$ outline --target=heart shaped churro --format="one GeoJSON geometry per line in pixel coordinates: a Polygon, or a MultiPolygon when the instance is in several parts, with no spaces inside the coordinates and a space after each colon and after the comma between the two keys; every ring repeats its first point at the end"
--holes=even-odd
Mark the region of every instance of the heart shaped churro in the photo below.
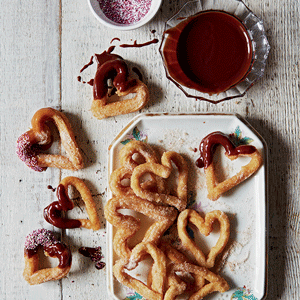
{"type": "Polygon", "coordinates": [[[153,244],[151,243],[141,243],[135,246],[129,259],[121,259],[117,261],[113,268],[113,273],[117,280],[126,286],[136,291],[146,299],[153,300],[162,300],[164,297],[164,293],[166,282],[166,258],[162,251],[153,244]],[[135,268],[140,261],[142,261],[146,254],[150,254],[154,262],[151,269],[153,281],[150,287],[139,280],[133,277],[126,273],[124,269],[131,269],[135,268]]]}
{"type": "Polygon", "coordinates": [[[181,201],[180,209],[179,210],[181,211],[186,208],[187,200],[187,194],[188,186],[187,188],[188,178],[188,168],[187,164],[185,160],[181,155],[174,151],[166,151],[168,152],[164,152],[161,158],[161,164],[171,169],[173,169],[172,161],[176,167],[178,171],[178,175],[176,193],[176,197],[178,197],[181,201]]]}
{"type": "Polygon", "coordinates": [[[124,146],[120,151],[119,154],[119,158],[122,166],[123,166],[130,170],[133,170],[134,168],[142,163],[148,162],[149,163],[159,163],[159,160],[157,155],[153,149],[148,143],[140,141],[134,140],[132,140],[124,146]]]}
{"type": "MultiPolygon", "coordinates": [[[[109,185],[113,195],[118,196],[135,195],[135,194],[130,185],[131,176],[133,171],[125,167],[121,167],[113,171],[109,179],[109,185]],[[126,181],[125,183],[123,182],[126,181]]],[[[150,176],[150,178],[141,183],[142,190],[143,189],[148,190],[154,192],[163,192],[165,189],[165,184],[161,177],[150,176]]]]}
{"type": "Polygon", "coordinates": [[[213,268],[216,258],[223,250],[227,243],[229,239],[230,233],[230,225],[229,220],[226,214],[218,210],[207,213],[204,219],[195,211],[190,209],[187,209],[182,212],[179,215],[177,223],[178,231],[178,235],[184,247],[192,253],[199,265],[208,268],[213,268]],[[198,229],[203,235],[208,236],[212,232],[213,228],[213,222],[218,221],[220,225],[220,235],[218,240],[216,244],[211,249],[207,257],[200,248],[190,237],[188,233],[186,228],[189,222],[195,225],[198,229]]]}
{"type": "MultiPolygon", "coordinates": [[[[151,163],[158,163],[158,158],[155,152],[150,145],[141,141],[133,140],[128,143],[120,150],[119,154],[119,158],[122,166],[119,168],[113,171],[109,179],[109,185],[112,192],[115,196],[135,195],[135,194],[130,185],[131,176],[133,171],[135,167],[146,162],[151,163]]],[[[165,183],[163,178],[150,174],[150,177],[144,180],[141,184],[142,188],[148,190],[161,193],[165,190],[165,183]]]]}
{"type": "Polygon", "coordinates": [[[70,176],[63,179],[60,183],[57,189],[57,195],[58,201],[55,201],[48,206],[44,210],[44,217],[46,221],[55,226],[59,228],[76,228],[83,227],[89,229],[97,230],[100,229],[100,221],[98,216],[96,207],[92,196],[90,191],[83,181],[79,178],[70,176]],[[68,195],[68,189],[69,185],[75,187],[80,194],[85,205],[86,209],[89,219],[69,219],[60,215],[63,210],[65,212],[74,208],[74,204],[70,199],[68,195]]]}
{"type": "Polygon", "coordinates": [[[24,252],[25,266],[23,274],[24,278],[29,284],[34,285],[42,283],[47,281],[56,280],[60,279],[65,276],[69,273],[71,267],[72,259],[71,252],[67,246],[57,240],[51,231],[44,229],[40,229],[34,231],[26,237],[25,248],[24,252]],[[42,247],[44,252],[47,256],[59,258],[59,265],[53,268],[39,269],[39,259],[38,248],[42,247]]]}
{"type": "Polygon", "coordinates": [[[220,132],[213,132],[207,136],[201,141],[200,146],[200,157],[197,161],[198,167],[204,167],[206,179],[207,188],[208,192],[208,198],[212,200],[216,200],[224,193],[234,187],[248,178],[256,172],[261,165],[263,161],[263,159],[261,155],[255,147],[250,145],[243,145],[236,147],[235,146],[226,135],[220,132]],[[216,146],[220,144],[226,149],[225,155],[230,159],[234,160],[241,156],[246,156],[251,158],[251,160],[247,165],[243,166],[239,172],[235,175],[219,183],[217,178],[213,161],[213,157],[215,150],[216,146]]]}
{"type": "Polygon", "coordinates": [[[62,113],[52,108],[42,108],[35,113],[31,121],[32,128],[18,138],[16,152],[18,156],[27,166],[36,171],[45,171],[49,167],[55,167],[65,169],[74,170],[83,169],[83,160],[79,149],[75,140],[75,137],[70,124],[66,116],[62,113]],[[53,140],[52,134],[47,122],[53,122],[56,126],[59,132],[62,146],[63,146],[66,152],[66,156],[41,153],[42,151],[51,147],[53,140]]]}
{"type": "Polygon", "coordinates": [[[130,113],[138,110],[144,107],[147,103],[149,99],[149,92],[147,86],[139,80],[135,79],[128,80],[128,67],[124,60],[120,58],[115,58],[108,60],[98,66],[96,74],[94,79],[93,90],[94,99],[93,100],[91,110],[93,114],[96,118],[101,119],[122,114],[130,113]],[[109,96],[108,95],[108,87],[107,83],[108,79],[113,79],[113,84],[116,89],[116,94],[120,97],[126,96],[129,94],[135,94],[135,96],[130,99],[126,99],[115,102],[108,103],[109,96]]]}
{"type": "Polygon", "coordinates": [[[128,245],[128,241],[140,228],[140,220],[130,215],[124,215],[117,211],[120,209],[129,209],[143,214],[149,217],[155,221],[147,230],[143,239],[143,242],[150,242],[157,243],[163,234],[172,224],[177,217],[177,213],[176,209],[172,207],[160,206],[147,200],[131,195],[132,196],[120,197],[115,196],[109,200],[105,206],[104,214],[107,221],[117,228],[113,242],[115,251],[119,257],[129,257],[131,253],[131,250],[128,245]]]}
{"type": "Polygon", "coordinates": [[[167,258],[167,272],[168,280],[167,289],[165,295],[164,300],[170,300],[176,299],[176,296],[181,295],[183,292],[188,290],[190,292],[198,290],[203,287],[205,283],[205,279],[201,275],[197,274],[190,274],[189,272],[185,271],[180,272],[182,276],[178,276],[174,270],[174,265],[179,265],[185,263],[191,263],[191,260],[187,257],[181,252],[173,247],[169,242],[162,241],[159,246],[159,247],[164,253],[167,258]],[[186,274],[189,273],[189,276],[186,274]]]}
{"type": "Polygon", "coordinates": [[[143,163],[145,164],[138,165],[133,171],[131,178],[131,187],[136,195],[144,199],[155,202],[163,204],[167,204],[176,207],[180,212],[186,207],[186,203],[176,196],[171,195],[162,193],[154,192],[144,189],[141,184],[141,177],[148,173],[153,174],[162,178],[167,178],[170,176],[172,169],[163,165],[155,163],[143,163]]]}
{"type": "MultiPolygon", "coordinates": [[[[203,297],[216,291],[223,293],[229,289],[228,283],[220,276],[212,272],[206,268],[195,265],[186,262],[179,264],[174,264],[171,270],[171,274],[178,272],[187,272],[196,276],[200,276],[208,282],[202,286],[198,287],[198,290],[189,297],[189,300],[194,300],[203,299],[203,297]]],[[[179,293],[174,292],[166,299],[170,300],[174,300],[179,293]]],[[[169,291],[172,287],[172,284],[169,289],[169,291]]]]}

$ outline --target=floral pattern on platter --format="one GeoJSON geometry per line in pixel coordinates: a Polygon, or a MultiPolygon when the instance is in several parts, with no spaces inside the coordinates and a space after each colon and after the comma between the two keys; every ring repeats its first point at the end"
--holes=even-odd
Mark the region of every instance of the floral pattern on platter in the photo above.
{"type": "Polygon", "coordinates": [[[243,288],[239,288],[232,294],[231,299],[244,300],[257,300],[257,299],[252,293],[250,289],[248,289],[244,286],[243,288]]]}
{"type": "Polygon", "coordinates": [[[201,202],[196,200],[196,193],[194,191],[190,191],[188,194],[188,201],[187,208],[189,208],[194,210],[198,212],[204,212],[203,208],[207,207],[207,205],[203,205],[201,202]]]}
{"type": "MultiPolygon", "coordinates": [[[[243,145],[247,145],[253,142],[253,139],[249,137],[243,137],[242,131],[238,125],[232,133],[228,135],[230,139],[236,147],[243,145]]],[[[140,131],[137,126],[133,128],[132,133],[127,133],[125,139],[120,143],[125,145],[132,140],[147,142],[148,140],[148,135],[144,132],[140,131]]],[[[244,286],[245,287],[239,288],[232,294],[230,299],[235,300],[258,300],[252,293],[250,289],[248,289],[244,286]]],[[[194,192],[189,192],[188,199],[188,205],[186,206],[199,212],[203,212],[203,208],[205,208],[201,202],[196,201],[196,196],[194,192]]],[[[127,289],[126,297],[122,300],[147,300],[136,292],[128,288],[127,289]]],[[[188,227],[187,230],[190,237],[194,240],[194,233],[192,229],[188,227]]]]}
{"type": "MultiPolygon", "coordinates": [[[[247,145],[253,142],[254,141],[252,138],[248,137],[243,137],[242,131],[239,126],[237,126],[234,131],[234,132],[228,135],[231,142],[237,147],[241,145],[247,145]]],[[[191,190],[188,194],[188,201],[187,208],[193,209],[197,211],[198,212],[204,212],[203,208],[207,207],[202,205],[201,201],[197,201],[196,197],[196,193],[192,191],[191,190]]]]}
{"type": "Polygon", "coordinates": [[[141,296],[141,295],[134,291],[128,288],[128,292],[126,298],[123,299],[126,300],[147,300],[141,296]]]}
{"type": "Polygon", "coordinates": [[[234,132],[228,135],[230,139],[236,147],[240,146],[241,145],[247,145],[253,142],[253,139],[248,137],[242,137],[242,132],[239,126],[237,126],[234,132]]]}
{"type": "Polygon", "coordinates": [[[130,133],[126,134],[126,139],[122,141],[121,140],[121,144],[125,145],[131,141],[132,140],[142,141],[146,142],[148,141],[148,137],[146,133],[141,131],[136,127],[134,127],[132,133],[130,133]]]}

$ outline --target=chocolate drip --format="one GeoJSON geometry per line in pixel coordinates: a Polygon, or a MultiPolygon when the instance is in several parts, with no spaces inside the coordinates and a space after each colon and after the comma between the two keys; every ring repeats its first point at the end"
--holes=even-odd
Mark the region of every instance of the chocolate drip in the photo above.
{"type": "Polygon", "coordinates": [[[150,45],[150,44],[154,44],[159,42],[159,40],[158,39],[154,39],[152,40],[151,40],[147,42],[139,44],[138,44],[136,40],[135,40],[133,44],[122,44],[119,46],[123,48],[127,48],[131,47],[134,48],[138,48],[150,45]]]}
{"type": "Polygon", "coordinates": [[[213,132],[206,136],[201,142],[199,147],[200,153],[200,157],[197,159],[196,164],[199,168],[207,168],[211,164],[213,159],[213,155],[217,146],[221,145],[225,148],[226,154],[229,156],[243,154],[251,154],[255,152],[256,148],[250,145],[243,145],[236,147],[224,133],[220,132],[213,132]]]}
{"type": "Polygon", "coordinates": [[[93,257],[97,254],[100,253],[98,248],[86,247],[80,247],[78,251],[79,251],[80,254],[86,257],[92,258],[93,257]]]}
{"type": "Polygon", "coordinates": [[[97,64],[97,68],[99,68],[106,62],[111,60],[122,59],[122,57],[118,55],[110,53],[114,50],[115,46],[111,46],[108,50],[100,54],[96,54],[94,55],[96,59],[98,66],[97,64]]]}
{"type": "Polygon", "coordinates": [[[91,258],[92,261],[96,263],[95,266],[97,269],[101,269],[104,268],[105,264],[104,262],[101,262],[102,256],[101,247],[91,248],[93,247],[80,247],[79,250],[78,250],[81,255],[91,258]]]}
{"type": "Polygon", "coordinates": [[[48,206],[44,209],[44,217],[47,222],[59,228],[64,228],[62,229],[71,228],[78,228],[81,226],[81,222],[78,220],[74,220],[66,218],[61,216],[62,211],[66,211],[70,210],[74,208],[74,204],[73,203],[69,198],[65,190],[64,186],[60,184],[57,188],[57,195],[58,201],[55,201],[48,206]]]}
{"type": "Polygon", "coordinates": [[[113,83],[116,88],[121,92],[123,92],[127,90],[137,84],[135,79],[127,81],[128,75],[128,71],[127,64],[123,60],[119,59],[115,59],[113,60],[109,60],[102,64],[97,70],[94,81],[93,91],[94,95],[94,99],[102,99],[106,95],[108,91],[108,87],[107,83],[108,79],[113,79],[113,83]]]}
{"type": "MultiPolygon", "coordinates": [[[[64,268],[70,266],[72,262],[72,258],[71,253],[67,246],[66,247],[63,243],[57,242],[47,246],[43,246],[43,250],[51,257],[55,257],[59,259],[59,263],[58,267],[60,268],[64,268]]],[[[33,249],[26,249],[24,250],[24,254],[29,258],[30,258],[37,254],[38,248],[38,247],[42,245],[37,245],[37,247],[33,249]]]]}
{"type": "Polygon", "coordinates": [[[72,261],[71,253],[69,249],[61,243],[57,243],[46,247],[44,247],[44,251],[48,253],[50,257],[55,257],[59,258],[59,263],[58,267],[63,268],[70,266],[72,261]]]}
{"type": "Polygon", "coordinates": [[[94,79],[91,79],[86,83],[92,86],[94,85],[94,79]]]}
{"type": "Polygon", "coordinates": [[[54,192],[55,192],[55,188],[54,188],[50,185],[48,185],[47,188],[53,191],[54,192]]]}
{"type": "Polygon", "coordinates": [[[119,41],[121,40],[117,37],[116,37],[112,39],[110,43],[111,43],[116,40],[119,41]]]}
{"type": "Polygon", "coordinates": [[[80,74],[82,72],[91,65],[93,64],[93,56],[91,56],[89,63],[88,63],[85,65],[83,67],[80,71],[80,74]]]}

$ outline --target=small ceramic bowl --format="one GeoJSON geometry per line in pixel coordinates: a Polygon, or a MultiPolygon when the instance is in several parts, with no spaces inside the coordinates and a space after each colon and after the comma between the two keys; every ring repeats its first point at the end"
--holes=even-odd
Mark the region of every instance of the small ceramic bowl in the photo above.
{"type": "MultiPolygon", "coordinates": [[[[264,74],[266,62],[270,49],[263,25],[262,21],[240,0],[197,0],[186,3],[173,17],[165,22],[165,29],[159,50],[162,58],[166,73],[167,78],[171,81],[188,97],[215,103],[243,96],[254,83],[264,74]],[[194,89],[184,86],[180,80],[176,80],[174,70],[174,60],[176,64],[176,58],[174,52],[178,49],[170,49],[170,40],[173,41],[175,37],[171,36],[168,41],[169,32],[174,32],[178,31],[178,27],[182,26],[184,21],[194,17],[195,15],[207,11],[219,11],[227,13],[233,16],[241,22],[246,30],[251,41],[252,49],[252,62],[246,74],[241,81],[226,90],[219,93],[213,94],[204,93],[194,89]]],[[[177,47],[173,42],[173,47],[177,47]]]]}
{"type": "Polygon", "coordinates": [[[101,9],[98,0],[88,0],[88,3],[91,10],[93,14],[99,22],[108,27],[112,29],[125,30],[133,30],[138,28],[146,24],[147,23],[155,16],[159,9],[162,3],[162,0],[152,0],[150,8],[146,15],[140,20],[138,22],[127,24],[120,24],[115,22],[107,17],[101,9]]]}

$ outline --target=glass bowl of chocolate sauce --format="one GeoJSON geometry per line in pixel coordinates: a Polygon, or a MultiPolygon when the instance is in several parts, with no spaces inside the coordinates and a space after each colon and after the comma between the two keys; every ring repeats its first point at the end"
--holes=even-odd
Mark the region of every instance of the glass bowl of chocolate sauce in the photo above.
{"type": "Polygon", "coordinates": [[[270,48],[262,22],[241,0],[198,0],[188,2],[172,17],[165,24],[165,29],[159,51],[161,55],[166,72],[167,78],[171,81],[188,97],[216,103],[243,96],[256,81],[263,76],[270,48]]]}

